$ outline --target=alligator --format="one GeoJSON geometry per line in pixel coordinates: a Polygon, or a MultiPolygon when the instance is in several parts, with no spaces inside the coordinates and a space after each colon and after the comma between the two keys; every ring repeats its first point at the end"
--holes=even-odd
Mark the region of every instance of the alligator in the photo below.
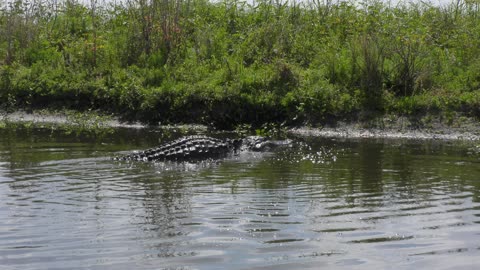
{"type": "Polygon", "coordinates": [[[206,136],[196,135],[198,136],[190,136],[182,137],[178,139],[161,145],[157,147],[115,158],[116,160],[135,161],[196,161],[210,159],[216,159],[223,158],[231,154],[235,154],[241,151],[267,151],[280,146],[287,146],[291,145],[291,140],[271,140],[265,137],[257,136],[250,136],[240,139],[219,139],[206,136]]]}

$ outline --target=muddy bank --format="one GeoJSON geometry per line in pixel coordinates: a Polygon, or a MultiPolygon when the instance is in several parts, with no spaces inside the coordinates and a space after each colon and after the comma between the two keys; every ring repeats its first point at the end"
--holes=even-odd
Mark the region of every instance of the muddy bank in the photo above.
{"type": "Polygon", "coordinates": [[[480,122],[472,118],[460,117],[456,117],[448,119],[444,119],[436,117],[423,117],[413,120],[403,117],[386,117],[363,122],[350,123],[338,122],[335,126],[315,127],[302,127],[289,129],[289,132],[294,135],[303,136],[337,137],[348,138],[381,138],[404,139],[424,139],[447,140],[460,140],[473,141],[480,140],[480,122]]]}
{"type": "Polygon", "coordinates": [[[426,139],[449,140],[467,140],[469,141],[480,140],[480,135],[472,132],[460,132],[450,131],[447,133],[441,133],[430,130],[421,130],[401,131],[373,129],[356,129],[352,127],[340,128],[311,128],[304,127],[300,128],[295,128],[288,131],[292,134],[303,136],[332,137],[355,138],[381,138],[404,139],[426,139]]]}
{"type": "MultiPolygon", "coordinates": [[[[462,117],[455,117],[447,119],[443,119],[438,117],[424,116],[417,119],[402,117],[389,116],[367,121],[355,122],[338,122],[334,125],[314,127],[301,126],[303,127],[288,128],[287,133],[297,136],[307,136],[353,138],[381,138],[404,139],[426,139],[449,140],[458,140],[475,141],[480,140],[480,123],[477,119],[462,117]]],[[[136,129],[151,128],[178,128],[204,132],[209,129],[207,126],[201,125],[148,126],[139,122],[126,122],[114,116],[110,116],[100,115],[95,112],[86,112],[81,113],[69,111],[65,112],[37,111],[32,112],[19,111],[11,113],[0,112],[0,122],[26,123],[30,123],[41,128],[43,124],[82,126],[96,128],[100,127],[113,128],[132,128],[136,129]]]]}
{"type": "Polygon", "coordinates": [[[0,120],[4,121],[20,123],[30,123],[38,125],[45,124],[51,124],[68,125],[83,122],[86,124],[95,122],[103,126],[115,128],[117,127],[134,128],[143,128],[146,126],[139,123],[125,123],[113,117],[107,116],[102,116],[93,112],[82,113],[67,111],[69,112],[59,112],[45,111],[35,111],[31,112],[19,111],[8,113],[4,112],[0,113],[0,120]]]}
{"type": "MultiPolygon", "coordinates": [[[[38,127],[42,127],[42,125],[58,125],[79,126],[83,126],[86,128],[129,128],[136,129],[151,128],[153,127],[139,122],[129,122],[123,121],[119,118],[111,115],[106,115],[100,114],[94,111],[81,112],[69,111],[65,111],[61,112],[55,111],[40,110],[31,112],[21,111],[11,112],[13,113],[0,112],[0,122],[7,122],[25,124],[32,124],[38,127]]],[[[167,125],[163,125],[162,128],[178,128],[198,130],[205,130],[208,128],[203,125],[177,125],[173,126],[167,125]]]]}

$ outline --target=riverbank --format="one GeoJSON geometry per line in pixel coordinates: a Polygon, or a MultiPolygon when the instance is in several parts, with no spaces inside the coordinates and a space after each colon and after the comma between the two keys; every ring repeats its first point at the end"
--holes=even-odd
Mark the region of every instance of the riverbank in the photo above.
{"type": "Polygon", "coordinates": [[[59,125],[84,125],[82,126],[117,128],[133,128],[137,129],[146,127],[147,126],[138,122],[129,123],[109,115],[103,115],[96,112],[88,111],[90,112],[61,111],[39,110],[28,112],[20,110],[13,112],[0,112],[0,123],[16,123],[26,125],[34,125],[38,127],[42,127],[42,125],[50,124],[59,125]]]}
{"type": "MultiPolygon", "coordinates": [[[[282,127],[282,133],[297,136],[331,137],[340,138],[380,138],[403,139],[422,139],[480,141],[480,122],[474,118],[457,115],[449,118],[429,116],[418,116],[417,118],[392,116],[378,117],[361,121],[337,121],[333,123],[321,126],[300,126],[282,127]]],[[[213,130],[215,128],[197,124],[157,125],[149,125],[139,122],[126,122],[112,115],[103,115],[94,111],[83,112],[67,111],[55,111],[42,110],[33,112],[19,111],[9,113],[0,111],[0,128],[12,125],[41,128],[57,126],[69,127],[69,129],[78,129],[86,131],[102,130],[120,128],[139,129],[154,128],[183,130],[192,132],[203,133],[213,130]]],[[[243,133],[267,133],[271,130],[259,130],[244,128],[243,133]]]]}
{"type": "Polygon", "coordinates": [[[119,117],[95,111],[84,111],[84,112],[69,110],[39,110],[29,111],[19,110],[14,112],[10,112],[0,111],[0,129],[15,129],[19,128],[34,129],[47,129],[67,134],[88,135],[86,136],[101,137],[113,133],[119,129],[132,129],[143,130],[160,128],[164,130],[169,130],[182,133],[192,133],[205,132],[208,128],[203,125],[149,125],[144,123],[127,121],[123,120],[119,117]]]}
{"type": "Polygon", "coordinates": [[[224,130],[230,130],[246,123],[258,128],[268,123],[290,126],[326,124],[335,119],[351,123],[370,121],[356,116],[365,112],[383,115],[399,115],[414,119],[424,115],[461,115],[480,119],[480,10],[478,1],[454,1],[450,5],[434,6],[427,3],[408,3],[393,5],[376,1],[366,1],[361,4],[345,1],[304,1],[288,4],[283,1],[255,1],[251,4],[241,1],[160,1],[121,1],[109,6],[84,5],[77,1],[60,1],[55,9],[41,1],[32,6],[26,0],[20,0],[10,7],[0,4],[0,64],[0,110],[33,109],[99,111],[133,121],[152,124],[198,123],[224,130]]]}
{"type": "Polygon", "coordinates": [[[290,128],[289,133],[299,136],[309,136],[339,138],[372,138],[395,139],[440,140],[480,141],[480,123],[474,119],[470,118],[463,118],[452,123],[447,123],[437,119],[421,123],[415,123],[406,117],[400,117],[394,120],[387,118],[382,118],[367,122],[356,122],[354,123],[340,122],[333,126],[328,126],[316,128],[306,127],[290,128]]]}

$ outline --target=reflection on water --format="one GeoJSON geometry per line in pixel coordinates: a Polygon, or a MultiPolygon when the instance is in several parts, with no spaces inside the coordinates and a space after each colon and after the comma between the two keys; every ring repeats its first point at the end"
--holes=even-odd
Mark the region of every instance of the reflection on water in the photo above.
{"type": "Polygon", "coordinates": [[[439,269],[475,269],[479,267],[480,243],[480,156],[469,152],[470,146],[460,143],[424,141],[304,139],[294,148],[275,153],[245,153],[212,163],[128,163],[112,161],[108,158],[121,151],[146,148],[158,143],[158,132],[136,131],[120,130],[111,137],[96,139],[62,136],[46,131],[2,131],[0,136],[0,269],[320,269],[386,269],[394,265],[396,269],[434,268],[439,269]]]}

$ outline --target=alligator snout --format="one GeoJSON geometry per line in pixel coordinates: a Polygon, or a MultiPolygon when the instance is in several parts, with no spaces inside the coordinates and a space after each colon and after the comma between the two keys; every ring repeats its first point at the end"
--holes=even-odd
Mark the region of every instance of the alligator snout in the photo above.
{"type": "Polygon", "coordinates": [[[285,147],[289,147],[291,146],[293,141],[289,139],[284,139],[286,140],[268,140],[261,142],[255,144],[252,150],[259,151],[265,151],[277,148],[285,147]]]}

